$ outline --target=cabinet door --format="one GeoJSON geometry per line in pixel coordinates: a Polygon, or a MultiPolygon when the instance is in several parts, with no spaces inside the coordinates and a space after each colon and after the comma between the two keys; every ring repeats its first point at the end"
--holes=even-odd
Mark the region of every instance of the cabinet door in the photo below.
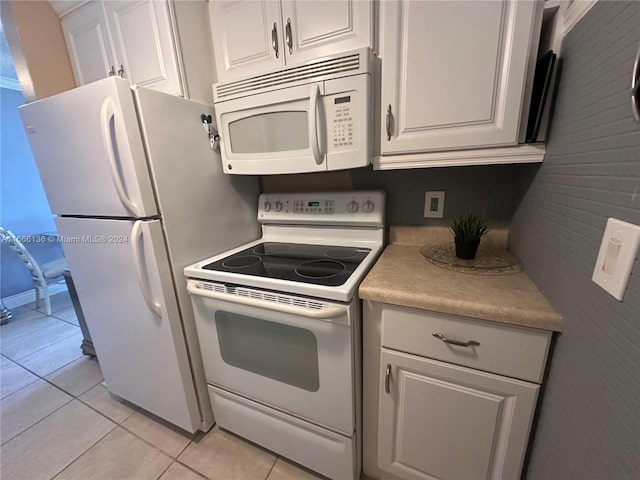
{"type": "Polygon", "coordinates": [[[102,2],[89,2],[62,18],[62,26],[77,86],[83,85],[107,77],[111,68],[116,62],[114,57],[113,50],[109,36],[107,23],[103,8],[102,2]]]}
{"type": "Polygon", "coordinates": [[[183,95],[173,37],[167,1],[143,0],[145,1],[108,1],[104,3],[118,61],[116,69],[123,67],[125,76],[131,83],[176,95],[183,95]]]}
{"type": "Polygon", "coordinates": [[[319,57],[372,45],[373,19],[373,2],[348,0],[333,0],[318,2],[295,0],[282,0],[282,20],[285,42],[285,53],[288,63],[308,61],[319,57]]]}
{"type": "Polygon", "coordinates": [[[433,2],[399,1],[381,3],[382,61],[381,154],[418,152],[516,144],[525,88],[526,72],[536,11],[542,5],[532,2],[510,1],[439,1],[433,2]]]}
{"type": "Polygon", "coordinates": [[[519,479],[539,386],[534,384],[406,354],[382,349],[379,413],[378,463],[381,469],[407,480],[446,479],[519,479]]]}
{"type": "Polygon", "coordinates": [[[209,7],[218,81],[225,81],[230,79],[258,74],[284,65],[283,32],[280,19],[280,2],[271,0],[246,1],[226,0],[211,1],[209,7]]]}

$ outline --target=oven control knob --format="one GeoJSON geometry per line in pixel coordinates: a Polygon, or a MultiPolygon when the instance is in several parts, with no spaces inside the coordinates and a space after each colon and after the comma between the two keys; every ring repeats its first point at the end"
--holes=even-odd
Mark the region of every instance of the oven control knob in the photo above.
{"type": "Polygon", "coordinates": [[[266,212],[272,211],[271,210],[272,206],[270,202],[266,201],[265,202],[263,206],[263,210],[266,212]]]}
{"type": "Polygon", "coordinates": [[[283,207],[283,205],[280,201],[276,201],[275,204],[275,211],[278,212],[282,211],[283,207]]]}
{"type": "Polygon", "coordinates": [[[346,207],[348,213],[356,213],[359,209],[359,204],[354,200],[353,200],[349,202],[346,207]]]}
{"type": "Polygon", "coordinates": [[[374,210],[375,206],[375,204],[370,200],[366,200],[362,205],[362,211],[365,213],[370,213],[374,210]]]}

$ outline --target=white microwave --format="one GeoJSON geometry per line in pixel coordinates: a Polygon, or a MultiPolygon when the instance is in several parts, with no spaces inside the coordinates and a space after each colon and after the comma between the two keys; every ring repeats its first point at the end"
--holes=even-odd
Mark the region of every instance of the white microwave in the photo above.
{"type": "Polygon", "coordinates": [[[372,55],[368,48],[340,56],[321,58],[305,64],[238,81],[214,84],[214,96],[216,117],[220,139],[220,150],[224,173],[263,175],[329,171],[367,166],[371,161],[371,87],[372,55]]]}

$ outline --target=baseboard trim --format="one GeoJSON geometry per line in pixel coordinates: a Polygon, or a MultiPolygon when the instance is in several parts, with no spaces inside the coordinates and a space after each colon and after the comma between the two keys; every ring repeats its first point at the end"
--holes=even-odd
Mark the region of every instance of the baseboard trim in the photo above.
{"type": "MultiPolygon", "coordinates": [[[[34,288],[27,291],[23,292],[7,297],[3,298],[2,301],[8,309],[16,308],[30,303],[36,300],[34,288]]],[[[66,284],[62,283],[58,284],[53,284],[49,285],[48,290],[50,296],[61,292],[67,291],[66,284]]]]}

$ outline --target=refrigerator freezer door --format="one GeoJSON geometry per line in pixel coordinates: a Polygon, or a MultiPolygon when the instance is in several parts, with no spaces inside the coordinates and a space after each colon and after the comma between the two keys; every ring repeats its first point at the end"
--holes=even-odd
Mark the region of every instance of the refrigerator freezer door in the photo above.
{"type": "Polygon", "coordinates": [[[146,217],[158,214],[148,170],[131,90],[127,80],[111,77],[20,107],[21,117],[39,170],[52,212],[59,215],[76,215],[118,217],[146,217]]]}
{"type": "Polygon", "coordinates": [[[159,220],[145,221],[58,217],[56,223],[88,326],[108,389],[113,393],[192,433],[200,428],[201,420],[187,351],[161,227],[159,220]]]}

